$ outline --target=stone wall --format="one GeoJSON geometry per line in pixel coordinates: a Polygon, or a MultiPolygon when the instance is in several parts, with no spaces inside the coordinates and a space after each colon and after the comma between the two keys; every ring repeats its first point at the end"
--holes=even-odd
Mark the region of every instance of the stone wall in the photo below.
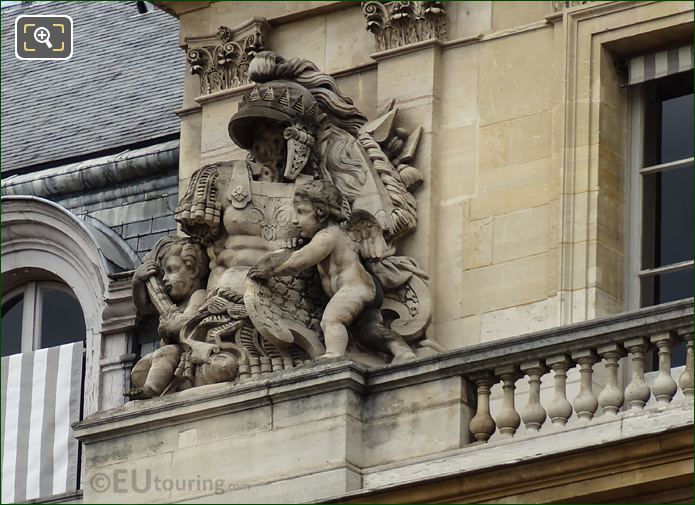
{"type": "Polygon", "coordinates": [[[463,377],[438,373],[430,363],[417,368],[397,367],[373,375],[355,363],[336,363],[274,374],[243,384],[220,384],[202,387],[151,400],[130,402],[118,410],[101,412],[80,423],[77,436],[85,443],[85,503],[176,501],[216,503],[304,502],[361,490],[363,468],[387,467],[409,459],[455,450],[469,441],[468,424],[472,416],[472,388],[463,377]],[[169,489],[156,486],[155,481],[177,483],[169,489]]]}
{"type": "MultiPolygon", "coordinates": [[[[417,193],[419,220],[417,231],[402,240],[400,252],[415,257],[431,275],[435,307],[431,335],[454,351],[408,363],[371,369],[347,361],[266,374],[244,383],[204,386],[98,413],[76,425],[77,435],[85,445],[85,501],[303,501],[383,498],[393,502],[416,499],[405,494],[420,489],[424,501],[509,502],[551,502],[585,495],[595,501],[616,498],[615,490],[654,483],[681,492],[691,475],[692,343],[686,369],[670,369],[666,340],[678,335],[692,342],[692,328],[659,328],[659,334],[645,333],[644,312],[593,321],[627,309],[625,273],[631,252],[627,245],[628,96],[617,65],[634,54],[692,39],[693,5],[683,2],[447,2],[447,35],[379,50],[374,35],[367,31],[362,6],[355,2],[161,3],[180,17],[180,44],[190,50],[213,42],[221,25],[238,34],[253,26],[264,33],[265,47],[284,56],[307,58],[332,75],[369,118],[375,118],[393,98],[398,108],[398,124],[408,130],[424,127],[414,164],[426,177],[417,193]],[[661,383],[676,373],[682,392],[670,402],[627,410],[622,399],[606,403],[611,391],[644,379],[658,395],[657,379],[640,372],[649,335],[651,348],[659,347],[661,383]],[[546,421],[543,434],[523,427],[513,437],[521,418],[528,425],[530,405],[561,403],[572,401],[566,431],[546,421]],[[170,482],[187,481],[183,489],[132,489],[149,476],[170,482]],[[585,329],[605,335],[607,340],[580,347],[585,329]],[[449,490],[427,494],[434,479],[453,479],[449,490]],[[494,432],[485,446],[485,431],[470,432],[489,417],[494,432]],[[600,410],[594,405],[587,422],[583,404],[592,397],[602,398],[600,410]],[[200,488],[200,477],[228,486],[220,491],[200,488]],[[610,325],[626,323],[617,338],[610,325]],[[470,423],[474,408],[480,422],[470,423]],[[567,385],[562,374],[570,367],[567,385]]],[[[183,190],[200,165],[246,157],[230,140],[226,127],[249,85],[243,83],[213,92],[203,92],[199,75],[186,76],[182,118],[179,187],[183,190]]],[[[677,306],[691,311],[689,300],[677,306]]]]}

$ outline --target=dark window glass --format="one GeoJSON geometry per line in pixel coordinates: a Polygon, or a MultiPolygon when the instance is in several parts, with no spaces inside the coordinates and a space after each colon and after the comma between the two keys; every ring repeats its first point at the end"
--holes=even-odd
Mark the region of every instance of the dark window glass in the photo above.
{"type": "Polygon", "coordinates": [[[686,360],[687,348],[685,342],[680,341],[672,348],[671,355],[671,364],[672,368],[682,366],[686,364],[686,360]]]}
{"type": "Polygon", "coordinates": [[[81,307],[75,298],[62,290],[43,288],[41,295],[41,349],[84,340],[86,332],[85,323],[81,307]]]}
{"type": "Polygon", "coordinates": [[[23,307],[23,296],[19,296],[9,301],[2,306],[1,328],[2,332],[2,357],[21,353],[21,343],[23,307]]]}
{"type": "Polygon", "coordinates": [[[135,350],[141,357],[153,351],[159,347],[160,339],[158,335],[158,328],[159,318],[156,316],[149,315],[140,319],[137,329],[137,338],[135,350]]]}
{"type": "Polygon", "coordinates": [[[650,261],[649,255],[644,255],[643,268],[652,268],[671,264],[693,259],[695,237],[694,232],[694,221],[695,209],[693,203],[693,186],[695,182],[693,175],[693,163],[687,166],[644,176],[644,184],[650,188],[645,192],[645,215],[655,205],[655,214],[649,219],[644,219],[647,223],[653,218],[654,239],[653,248],[653,257],[650,261]]]}
{"type": "Polygon", "coordinates": [[[693,93],[664,100],[661,104],[661,144],[660,163],[666,163],[686,158],[693,157],[694,134],[693,115],[693,93]]]}
{"type": "MultiPolygon", "coordinates": [[[[646,269],[670,265],[693,259],[694,227],[693,184],[693,164],[643,176],[643,221],[642,268],[646,269]]],[[[645,98],[644,167],[668,163],[693,157],[694,140],[693,81],[692,71],[671,76],[645,83],[645,98]]],[[[641,301],[643,306],[669,302],[693,296],[693,267],[653,276],[646,276],[641,279],[641,301]]],[[[672,367],[685,364],[685,344],[680,340],[671,351],[672,367]]],[[[655,350],[647,361],[647,370],[656,370],[658,366],[658,356],[655,350]]]]}
{"type": "Polygon", "coordinates": [[[693,270],[690,268],[683,270],[667,273],[657,276],[655,284],[656,298],[655,303],[665,303],[693,296],[693,270]]]}
{"type": "Polygon", "coordinates": [[[685,72],[645,83],[645,122],[643,164],[646,167],[692,157],[694,144],[693,103],[693,76],[692,72],[685,72]]]}
{"type": "MultiPolygon", "coordinates": [[[[643,175],[642,270],[667,266],[693,259],[695,238],[694,227],[695,208],[693,202],[694,172],[693,162],[686,165],[643,175]]],[[[694,139],[693,74],[689,72],[669,76],[645,84],[645,99],[644,166],[649,167],[686,159],[693,157],[694,139]]],[[[642,305],[649,305],[668,302],[693,296],[693,269],[672,272],[642,279],[642,305]]]]}
{"type": "MultiPolygon", "coordinates": [[[[651,277],[647,277],[642,280],[642,292],[646,299],[643,299],[643,305],[650,305],[670,302],[693,296],[693,268],[688,268],[683,270],[672,272],[651,277]]],[[[671,352],[671,366],[676,367],[684,365],[686,357],[686,347],[684,341],[677,341],[671,352]]],[[[658,369],[658,353],[653,351],[651,357],[647,361],[647,367],[646,371],[653,371],[658,369]]]]}

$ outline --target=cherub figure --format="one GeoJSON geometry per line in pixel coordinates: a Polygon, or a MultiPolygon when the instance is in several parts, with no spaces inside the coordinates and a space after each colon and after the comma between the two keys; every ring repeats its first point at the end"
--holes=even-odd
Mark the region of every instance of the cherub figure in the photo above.
{"type": "Polygon", "coordinates": [[[176,237],[166,237],[157,243],[135,272],[133,278],[133,299],[139,313],[155,312],[159,314],[159,335],[163,341],[161,347],[143,357],[133,368],[132,377],[133,389],[127,394],[132,398],[148,398],[161,395],[173,380],[175,371],[181,359],[184,348],[179,338],[180,331],[189,320],[196,315],[206,297],[205,282],[207,278],[207,255],[201,246],[186,238],[176,237]]]}
{"type": "Polygon", "coordinates": [[[301,237],[311,241],[273,267],[272,257],[263,260],[249,271],[249,277],[256,279],[266,279],[272,276],[296,275],[313,266],[317,267],[324,291],[330,299],[325,307],[320,325],[324,335],[326,351],[319,359],[337,358],[345,355],[349,339],[348,329],[354,322],[358,330],[355,336],[367,344],[394,355],[394,362],[414,358],[414,353],[399,335],[384,326],[379,307],[381,303],[381,290],[377,279],[367,271],[361,260],[379,260],[386,254],[388,249],[376,219],[366,211],[355,211],[348,221],[342,205],[344,200],[340,192],[332,183],[321,180],[314,180],[296,189],[293,204],[295,215],[293,223],[298,229],[301,237]]]}

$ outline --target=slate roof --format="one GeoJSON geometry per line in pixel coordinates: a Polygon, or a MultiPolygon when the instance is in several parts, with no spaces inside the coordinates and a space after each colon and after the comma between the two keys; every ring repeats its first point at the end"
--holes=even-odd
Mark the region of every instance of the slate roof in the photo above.
{"type": "Polygon", "coordinates": [[[1,154],[2,172],[28,171],[60,163],[125,149],[134,144],[142,145],[179,134],[180,119],[173,112],[182,105],[183,81],[186,70],[185,53],[178,45],[178,19],[157,9],[142,15],[138,14],[135,2],[52,2],[28,4],[2,9],[1,154]],[[16,15],[65,14],[72,17],[74,30],[73,55],[69,61],[21,61],[14,56],[14,24],[16,15]]]}

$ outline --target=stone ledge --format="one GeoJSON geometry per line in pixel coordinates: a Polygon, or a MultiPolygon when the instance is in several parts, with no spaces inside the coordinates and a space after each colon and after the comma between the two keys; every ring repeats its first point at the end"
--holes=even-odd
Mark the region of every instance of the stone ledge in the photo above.
{"type": "Polygon", "coordinates": [[[83,503],[83,493],[81,489],[76,491],[70,492],[28,500],[23,503],[32,504],[47,504],[51,503],[68,504],[74,503],[79,504],[83,503]]]}
{"type": "MultiPolygon", "coordinates": [[[[336,361],[272,373],[247,382],[204,386],[149,400],[131,402],[119,408],[94,414],[74,426],[74,434],[84,445],[87,484],[98,475],[131,472],[138,475],[153,474],[167,480],[184,479],[194,467],[208,479],[235,478],[237,483],[251,489],[252,501],[273,501],[279,486],[286,486],[286,501],[324,500],[331,495],[340,501],[358,501],[384,495],[389,502],[406,499],[398,494],[411,487],[425,488],[478,475],[499,473],[498,469],[537,464],[552,458],[570,458],[568,465],[580,472],[595,470],[572,454],[593,451],[643,440],[651,446],[675,432],[684,432],[692,428],[692,400],[677,400],[669,406],[596,417],[591,422],[574,424],[560,430],[549,424],[538,434],[518,433],[515,438],[471,445],[469,427],[476,401],[469,379],[480,372],[556,354],[566,354],[656,333],[664,329],[688,331],[692,328],[692,300],[684,300],[605,318],[413,360],[409,362],[370,368],[352,361],[336,361]],[[307,496],[305,482],[321,482],[320,491],[307,496]],[[334,471],[325,482],[321,476],[328,468],[334,471]]],[[[236,491],[204,496],[191,490],[179,496],[129,494],[128,501],[186,500],[245,501],[236,491]]],[[[496,498],[497,486],[485,476],[465,498],[475,501],[496,498]]],[[[109,502],[120,497],[85,485],[85,502],[109,502]]],[[[564,477],[541,465],[541,477],[530,482],[543,491],[543,482],[560,482],[564,477]]],[[[681,465],[685,452],[674,445],[663,465],[681,465]]],[[[605,463],[594,474],[604,480],[610,469],[605,463]]],[[[632,464],[608,458],[613,466],[632,464]]]]}
{"type": "Polygon", "coordinates": [[[85,446],[85,501],[91,503],[121,501],[211,500],[221,502],[274,501],[280,485],[285,490],[284,501],[295,502],[361,489],[362,469],[417,457],[453,450],[468,442],[468,425],[472,415],[469,386],[462,377],[444,377],[432,382],[426,374],[420,384],[408,384],[394,380],[390,390],[371,391],[364,385],[368,370],[352,362],[336,362],[268,375],[262,379],[236,385],[222,384],[191,389],[156,399],[132,402],[120,408],[96,414],[73,426],[75,435],[85,446]],[[92,485],[105,474],[115,479],[122,475],[133,475],[131,483],[148,475],[171,481],[190,477],[192,468],[204,479],[214,481],[233,477],[242,490],[202,495],[194,488],[177,495],[129,493],[121,496],[116,489],[100,489],[92,485]],[[315,489],[307,490],[307,482],[312,482],[315,489]]]}
{"type": "Polygon", "coordinates": [[[653,435],[693,426],[692,411],[693,404],[691,400],[679,406],[670,406],[666,409],[654,409],[636,414],[628,411],[616,417],[603,416],[583,425],[579,425],[549,433],[545,432],[517,437],[510,441],[503,440],[487,443],[476,443],[449,454],[381,468],[365,470],[365,489],[371,488],[375,490],[429,479],[440,478],[527,461],[542,457],[567,453],[589,447],[608,444],[632,438],[653,435]]]}
{"type": "Polygon", "coordinates": [[[370,55],[373,60],[378,61],[384,60],[392,57],[406,54],[433,47],[443,47],[444,42],[434,37],[429,39],[416,42],[393,48],[377,52],[370,55]]]}
{"type": "Polygon", "coordinates": [[[152,425],[157,425],[168,420],[178,423],[192,417],[197,418],[246,410],[288,399],[304,397],[314,393],[332,391],[346,387],[358,391],[362,390],[364,383],[363,377],[366,370],[360,365],[350,361],[272,373],[260,379],[235,384],[227,383],[204,386],[175,393],[155,399],[130,401],[120,408],[96,413],[73,425],[77,435],[82,441],[102,440],[129,433],[136,433],[152,425]]]}
{"type": "MultiPolygon", "coordinates": [[[[630,476],[651,466],[669,478],[682,478],[684,463],[692,473],[692,399],[639,412],[627,411],[615,417],[604,416],[560,430],[548,427],[538,435],[518,435],[515,439],[466,445],[469,412],[460,400],[466,384],[452,377],[422,384],[423,389],[406,386],[392,392],[358,393],[344,380],[356,372],[349,363],[338,363],[316,368],[334,371],[324,378],[312,369],[308,389],[296,388],[297,396],[274,401],[267,385],[239,398],[244,409],[230,406],[229,388],[205,387],[206,409],[187,411],[181,407],[150,418],[147,425],[125,426],[122,419],[100,425],[101,435],[78,429],[76,434],[85,445],[86,477],[85,500],[94,503],[118,500],[152,501],[156,495],[113,495],[88,487],[94,477],[134,471],[140,476],[149,472],[162,479],[177,480],[189,475],[191,464],[204,479],[234,478],[241,488],[230,493],[158,496],[157,500],[197,501],[227,503],[284,501],[401,502],[412,492],[423,495],[424,501],[506,502],[502,497],[534,496],[588,480],[604,480],[615,474],[630,476]],[[376,418],[373,411],[387,407],[395,414],[376,418]],[[408,409],[413,398],[421,402],[417,409],[408,409]],[[333,389],[323,386],[332,381],[333,389]]],[[[151,400],[130,408],[136,412],[158,401],[151,400]]],[[[295,379],[308,375],[297,373],[295,379]]]]}
{"type": "Polygon", "coordinates": [[[203,94],[196,97],[194,99],[201,107],[207,103],[229,98],[234,98],[241,97],[242,94],[248,90],[254,87],[255,83],[246,83],[239,86],[207,94],[203,94]]]}
{"type": "Polygon", "coordinates": [[[544,462],[544,477],[533,474],[533,484],[528,481],[512,483],[517,487],[527,486],[529,492],[534,486],[540,488],[549,487],[563,480],[580,480],[603,473],[614,474],[640,466],[648,459],[652,465],[692,460],[693,433],[692,400],[680,404],[637,413],[627,412],[612,418],[599,418],[587,424],[553,432],[518,437],[510,441],[501,441],[484,444],[477,443],[455,451],[369,469],[363,470],[363,489],[324,500],[334,503],[359,503],[400,502],[410,487],[439,486],[448,493],[457,486],[444,483],[468,480],[468,493],[463,492],[464,486],[460,485],[454,494],[439,495],[427,494],[427,500],[457,501],[461,503],[494,502],[506,493],[519,493],[518,489],[505,489],[504,476],[525,465],[544,462]],[[477,489],[475,495],[470,494],[477,484],[470,484],[486,472],[495,473],[496,486],[477,489]],[[574,472],[547,462],[555,458],[573,459],[574,472]],[[593,453],[589,459],[580,455],[587,450],[614,451],[610,457],[602,458],[593,453]],[[618,446],[630,444],[634,457],[628,457],[618,446]]]}
{"type": "MultiPolygon", "coordinates": [[[[180,117],[203,112],[202,109],[205,104],[228,99],[239,99],[245,92],[254,87],[255,83],[247,83],[231,88],[207,94],[200,95],[194,98],[197,106],[183,107],[174,112],[180,117]]],[[[348,76],[375,69],[377,66],[377,62],[369,62],[343,68],[327,73],[335,79],[348,76]]]]}

